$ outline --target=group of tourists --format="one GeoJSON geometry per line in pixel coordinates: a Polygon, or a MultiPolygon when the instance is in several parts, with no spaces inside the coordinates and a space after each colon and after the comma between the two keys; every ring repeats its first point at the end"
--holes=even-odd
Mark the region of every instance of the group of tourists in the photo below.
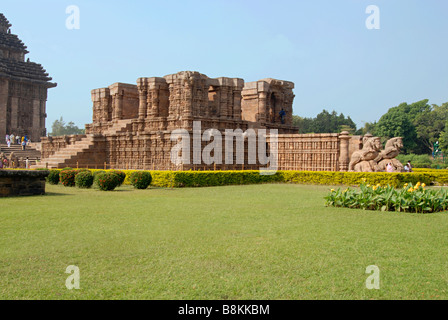
{"type": "Polygon", "coordinates": [[[5,139],[7,144],[8,148],[13,144],[21,145],[22,146],[22,150],[25,150],[26,146],[30,144],[31,142],[27,135],[23,136],[11,134],[12,135],[6,135],[5,139]]]}
{"type": "MultiPolygon", "coordinates": [[[[395,172],[395,169],[393,164],[391,163],[393,162],[388,162],[386,166],[386,172],[391,172],[389,173],[395,172]]],[[[408,161],[406,165],[404,167],[404,171],[407,172],[413,172],[412,168],[411,161],[408,161]]]]}
{"type": "Polygon", "coordinates": [[[406,165],[404,167],[405,172],[413,172],[412,168],[411,161],[408,161],[406,165]]]}

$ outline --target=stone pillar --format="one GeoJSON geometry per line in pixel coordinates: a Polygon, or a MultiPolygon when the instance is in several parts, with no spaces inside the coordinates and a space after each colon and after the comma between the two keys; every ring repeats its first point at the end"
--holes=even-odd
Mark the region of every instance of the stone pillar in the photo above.
{"type": "Polygon", "coordinates": [[[122,119],[123,103],[123,94],[118,94],[115,94],[114,99],[115,104],[114,107],[114,113],[113,120],[120,120],[122,119]]]}
{"type": "Polygon", "coordinates": [[[345,131],[344,131],[339,135],[340,145],[339,168],[339,171],[348,171],[349,161],[350,163],[349,154],[349,140],[352,138],[349,136],[349,132],[345,131]]]}
{"type": "Polygon", "coordinates": [[[91,99],[93,103],[93,118],[92,116],[93,123],[101,122],[100,121],[100,117],[101,113],[100,104],[99,93],[98,95],[99,90],[92,90],[91,93],[91,99]]]}
{"type": "Polygon", "coordinates": [[[261,92],[259,93],[258,110],[258,115],[257,120],[260,122],[266,122],[266,118],[267,100],[267,93],[265,92],[261,92]]]}
{"type": "Polygon", "coordinates": [[[244,85],[244,81],[245,80],[237,78],[233,79],[233,100],[234,98],[233,105],[233,118],[236,120],[242,120],[242,92],[244,85]]]}
{"type": "Polygon", "coordinates": [[[147,90],[143,89],[140,89],[139,92],[139,119],[143,120],[144,119],[146,118],[147,114],[147,90]]]}
{"type": "Polygon", "coordinates": [[[221,86],[220,91],[220,99],[219,103],[220,107],[220,114],[221,118],[227,118],[229,115],[229,110],[228,106],[229,102],[228,99],[229,87],[225,86],[221,86]]]}
{"type": "Polygon", "coordinates": [[[159,88],[155,87],[153,91],[152,89],[152,114],[154,117],[158,117],[159,115],[159,106],[160,102],[159,93],[159,88]]]}
{"type": "Polygon", "coordinates": [[[193,81],[188,81],[183,89],[185,99],[180,103],[183,103],[184,107],[180,114],[184,117],[188,118],[193,117],[193,101],[192,101],[194,97],[193,86],[193,81]]]}

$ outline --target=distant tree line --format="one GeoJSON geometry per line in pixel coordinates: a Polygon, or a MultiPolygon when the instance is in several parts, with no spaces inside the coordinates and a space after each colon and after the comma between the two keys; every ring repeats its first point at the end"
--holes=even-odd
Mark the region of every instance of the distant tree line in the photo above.
{"type": "Polygon", "coordinates": [[[62,116],[59,120],[55,120],[52,125],[52,132],[48,134],[51,136],[59,136],[70,135],[85,134],[85,129],[81,129],[79,128],[71,121],[67,123],[63,120],[62,116]]]}
{"type": "Polygon", "coordinates": [[[448,102],[444,103],[440,106],[435,104],[428,104],[429,100],[425,99],[411,104],[403,103],[395,107],[391,108],[380,118],[378,122],[368,122],[361,128],[357,129],[355,124],[350,117],[333,111],[330,113],[326,110],[324,110],[314,118],[304,118],[297,116],[293,116],[293,124],[298,127],[300,133],[337,133],[343,131],[348,131],[352,134],[362,135],[369,133],[387,140],[391,138],[399,136],[403,138],[404,148],[404,153],[423,154],[432,154],[434,151],[434,146],[438,142],[439,148],[446,154],[448,154],[448,102]]]}
{"type": "Polygon", "coordinates": [[[351,133],[355,133],[356,129],[356,125],[348,115],[347,119],[343,113],[339,115],[336,111],[332,111],[331,113],[324,109],[323,111],[314,118],[303,118],[299,116],[293,116],[293,125],[299,127],[299,133],[338,133],[345,130],[351,133]]]}

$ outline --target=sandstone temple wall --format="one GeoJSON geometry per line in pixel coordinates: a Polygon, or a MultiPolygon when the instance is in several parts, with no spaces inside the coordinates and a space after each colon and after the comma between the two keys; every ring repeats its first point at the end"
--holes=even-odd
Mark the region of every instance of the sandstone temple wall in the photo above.
{"type": "MultiPolygon", "coordinates": [[[[238,78],[210,78],[198,72],[185,71],[161,77],[138,78],[137,85],[119,83],[92,91],[93,113],[93,123],[86,125],[86,135],[42,139],[43,161],[45,165],[54,167],[79,166],[94,168],[109,167],[120,169],[192,170],[255,169],[267,166],[258,162],[249,161],[249,138],[242,147],[233,140],[233,162],[226,160],[226,149],[224,145],[226,130],[261,133],[266,129],[268,136],[275,129],[278,133],[279,170],[319,170],[330,171],[347,170],[350,155],[356,148],[358,142],[352,143],[348,133],[334,134],[315,134],[303,135],[297,134],[298,129],[292,126],[293,83],[270,78],[248,83],[238,78]],[[212,141],[202,141],[202,135],[206,129],[215,129],[223,139],[222,163],[211,164],[193,151],[195,145],[201,145],[200,152],[212,141]],[[171,132],[181,129],[189,136],[190,163],[176,164],[172,162],[171,151],[180,141],[171,141],[171,132]],[[283,119],[280,115],[282,109],[285,113],[283,119]],[[235,161],[244,158],[243,162],[235,161]]],[[[268,139],[267,150],[271,147],[268,139]]],[[[213,159],[218,156],[213,153],[213,159]]]]}
{"type": "Polygon", "coordinates": [[[246,83],[242,92],[242,102],[243,120],[269,125],[270,124],[281,124],[281,118],[279,114],[282,109],[286,112],[285,124],[292,126],[293,102],[294,97],[293,90],[295,85],[291,82],[278,80],[269,78],[253,82],[246,83]]]}
{"type": "Polygon", "coordinates": [[[340,171],[340,155],[341,142],[339,134],[293,134],[289,135],[285,134],[278,137],[278,151],[279,157],[278,162],[279,170],[293,170],[316,171],[340,171]]]}

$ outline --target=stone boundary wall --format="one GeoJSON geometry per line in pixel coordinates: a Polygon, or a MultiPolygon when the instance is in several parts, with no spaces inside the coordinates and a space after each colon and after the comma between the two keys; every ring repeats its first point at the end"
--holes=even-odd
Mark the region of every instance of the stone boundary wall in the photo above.
{"type": "Polygon", "coordinates": [[[286,134],[278,136],[278,170],[330,171],[340,171],[340,166],[339,162],[340,154],[340,143],[339,134],[286,134]]]}
{"type": "Polygon", "coordinates": [[[36,171],[14,170],[0,170],[0,197],[26,196],[37,195],[41,195],[45,194],[45,188],[46,178],[49,174],[49,171],[36,171]]]}
{"type": "Polygon", "coordinates": [[[321,134],[278,134],[278,170],[318,171],[347,171],[350,157],[352,153],[360,148],[359,142],[360,136],[349,136],[348,132],[341,133],[321,134]]]}

